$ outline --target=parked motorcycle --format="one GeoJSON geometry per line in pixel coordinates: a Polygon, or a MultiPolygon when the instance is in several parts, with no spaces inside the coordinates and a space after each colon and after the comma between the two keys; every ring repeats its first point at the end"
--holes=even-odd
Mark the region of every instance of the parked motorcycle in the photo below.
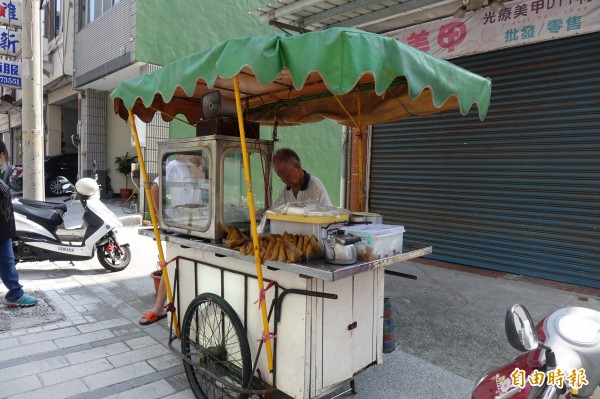
{"type": "MultiPolygon", "coordinates": [[[[99,187],[95,180],[90,178],[83,178],[77,182],[73,193],[74,197],[79,200],[84,209],[83,222],[81,228],[65,229],[62,216],[66,210],[65,204],[18,199],[13,200],[16,226],[16,237],[13,241],[13,249],[16,262],[47,261],[63,261],[86,260],[93,258],[96,250],[100,264],[109,271],[122,271],[129,265],[131,258],[129,244],[119,244],[115,233],[115,229],[123,226],[118,217],[112,212],[100,201],[99,192],[99,187]]],[[[64,188],[67,192],[73,189],[69,182],[64,188]]]]}
{"type": "Polygon", "coordinates": [[[560,309],[548,315],[534,329],[534,323],[525,307],[516,303],[507,311],[505,325],[507,338],[512,347],[524,353],[508,364],[488,371],[477,381],[471,399],[553,399],[557,398],[574,399],[590,399],[600,384],[600,312],[580,307],[569,307],[560,309]]]}

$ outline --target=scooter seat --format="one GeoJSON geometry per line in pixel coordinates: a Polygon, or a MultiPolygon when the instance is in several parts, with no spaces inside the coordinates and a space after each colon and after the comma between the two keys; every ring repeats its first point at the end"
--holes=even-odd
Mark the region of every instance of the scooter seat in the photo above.
{"type": "Polygon", "coordinates": [[[35,222],[45,225],[59,226],[59,225],[63,224],[63,219],[60,213],[54,209],[48,208],[31,208],[23,205],[17,204],[13,204],[14,213],[16,212],[35,222]]]}
{"type": "Polygon", "coordinates": [[[18,201],[22,204],[29,207],[45,209],[53,209],[58,211],[64,214],[67,210],[67,205],[64,203],[58,203],[42,201],[38,201],[36,200],[19,198],[18,201]]]}

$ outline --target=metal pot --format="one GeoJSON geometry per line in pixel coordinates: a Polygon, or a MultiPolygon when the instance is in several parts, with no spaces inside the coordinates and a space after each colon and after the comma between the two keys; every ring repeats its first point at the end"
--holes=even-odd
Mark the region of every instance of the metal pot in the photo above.
{"type": "Polygon", "coordinates": [[[355,215],[356,214],[351,214],[350,217],[350,222],[356,224],[364,224],[367,220],[365,216],[355,215]]]}
{"type": "Polygon", "coordinates": [[[383,223],[382,215],[376,213],[366,212],[352,212],[350,215],[350,222],[356,224],[360,223],[362,224],[366,223],[381,224],[383,223]]]}
{"type": "Polygon", "coordinates": [[[360,242],[360,237],[355,237],[348,235],[333,235],[325,245],[325,259],[327,263],[347,265],[355,263],[357,260],[357,250],[354,244],[360,242]]]}

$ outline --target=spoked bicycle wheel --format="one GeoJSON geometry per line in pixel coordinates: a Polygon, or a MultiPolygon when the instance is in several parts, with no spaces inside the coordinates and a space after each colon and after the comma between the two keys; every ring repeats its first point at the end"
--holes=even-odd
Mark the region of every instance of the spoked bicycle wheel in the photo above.
{"type": "Polygon", "coordinates": [[[194,299],[188,307],[183,320],[182,337],[182,354],[188,360],[184,362],[185,371],[191,387],[196,397],[209,399],[234,398],[245,399],[248,395],[237,392],[231,386],[248,388],[252,370],[249,345],[241,321],[231,306],[220,296],[210,293],[203,293],[194,299]]]}

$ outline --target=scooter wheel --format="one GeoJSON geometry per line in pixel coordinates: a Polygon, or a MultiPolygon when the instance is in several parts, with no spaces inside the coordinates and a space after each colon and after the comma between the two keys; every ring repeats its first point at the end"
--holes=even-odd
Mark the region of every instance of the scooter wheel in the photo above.
{"type": "Polygon", "coordinates": [[[129,264],[131,260],[131,254],[130,250],[128,246],[121,246],[120,249],[115,245],[106,244],[102,247],[98,248],[97,254],[98,260],[103,267],[108,270],[115,272],[124,270],[129,264]]]}

